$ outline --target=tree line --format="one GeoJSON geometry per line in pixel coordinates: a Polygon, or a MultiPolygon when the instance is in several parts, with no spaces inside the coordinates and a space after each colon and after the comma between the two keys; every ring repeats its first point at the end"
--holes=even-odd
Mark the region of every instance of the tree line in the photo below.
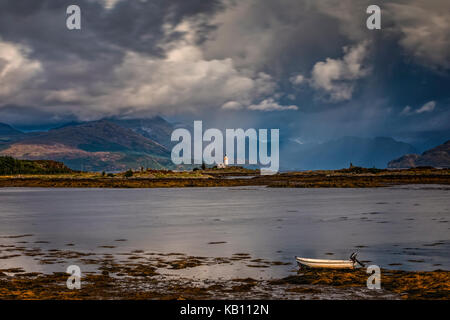
{"type": "Polygon", "coordinates": [[[72,173],[73,171],[60,162],[49,160],[19,160],[9,156],[0,156],[0,175],[25,174],[53,174],[72,173]]]}

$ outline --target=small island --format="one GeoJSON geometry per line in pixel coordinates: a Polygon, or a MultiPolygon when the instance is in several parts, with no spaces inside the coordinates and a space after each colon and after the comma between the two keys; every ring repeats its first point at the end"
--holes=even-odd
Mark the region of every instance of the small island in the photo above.
{"type": "Polygon", "coordinates": [[[86,172],[72,170],[60,162],[48,160],[19,160],[9,157],[0,157],[0,187],[44,187],[67,188],[156,188],[189,187],[226,187],[249,186],[263,186],[277,188],[360,188],[383,187],[408,184],[437,184],[446,185],[450,184],[450,169],[439,169],[431,167],[421,167],[406,169],[382,169],[357,167],[352,165],[348,168],[337,170],[317,170],[282,172],[272,175],[261,175],[259,169],[251,169],[238,166],[214,167],[201,166],[183,170],[130,169],[123,172],[108,173],[104,172],[86,172]]]}

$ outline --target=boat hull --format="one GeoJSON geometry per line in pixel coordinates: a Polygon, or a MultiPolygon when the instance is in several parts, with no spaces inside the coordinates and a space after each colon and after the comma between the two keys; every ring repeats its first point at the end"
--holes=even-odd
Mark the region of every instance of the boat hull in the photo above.
{"type": "Polygon", "coordinates": [[[349,260],[335,260],[315,259],[311,259],[296,257],[297,264],[301,267],[315,268],[319,268],[342,269],[351,269],[355,268],[355,264],[353,261],[349,260]]]}

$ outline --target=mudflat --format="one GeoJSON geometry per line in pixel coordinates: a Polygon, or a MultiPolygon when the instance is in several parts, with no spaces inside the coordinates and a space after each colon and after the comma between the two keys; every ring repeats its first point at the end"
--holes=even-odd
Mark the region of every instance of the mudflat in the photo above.
{"type": "Polygon", "coordinates": [[[37,256],[45,264],[77,258],[95,266],[91,271],[83,273],[81,279],[81,289],[68,289],[66,285],[69,274],[62,272],[47,273],[35,272],[26,272],[21,268],[0,269],[0,299],[158,299],[377,299],[450,299],[450,272],[441,270],[425,272],[417,272],[382,269],[382,290],[371,290],[366,287],[368,275],[364,268],[352,270],[309,269],[299,270],[297,274],[278,279],[235,278],[231,279],[204,279],[185,276],[174,276],[174,272],[179,272],[186,269],[196,269],[206,266],[225,265],[239,262],[254,268],[270,268],[283,262],[258,259],[244,253],[236,253],[229,257],[220,257],[188,256],[182,253],[156,253],[137,251],[123,253],[124,260],[119,261],[111,255],[97,255],[69,250],[55,250],[48,252],[37,250],[24,250],[21,254],[37,256]]]}

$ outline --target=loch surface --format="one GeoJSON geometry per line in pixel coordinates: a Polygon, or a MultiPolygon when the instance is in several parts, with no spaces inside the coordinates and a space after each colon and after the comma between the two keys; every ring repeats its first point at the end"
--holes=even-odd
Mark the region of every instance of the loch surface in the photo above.
{"type": "MultiPolygon", "coordinates": [[[[249,253],[253,257],[293,263],[278,269],[276,276],[294,268],[294,256],[331,259],[345,259],[353,252],[359,252],[359,259],[385,268],[409,270],[450,270],[450,190],[447,186],[427,185],[409,185],[386,188],[325,188],[319,189],[247,187],[225,188],[120,189],[0,188],[0,244],[20,243],[24,246],[45,249],[68,249],[67,244],[71,244],[70,249],[85,252],[106,252],[113,254],[130,250],[141,250],[167,253],[174,252],[212,257],[230,256],[236,253],[249,253]],[[23,238],[13,238],[18,235],[29,235],[23,238]]],[[[55,267],[30,263],[29,258],[0,259],[0,268],[11,267],[45,270],[55,267]]]]}

